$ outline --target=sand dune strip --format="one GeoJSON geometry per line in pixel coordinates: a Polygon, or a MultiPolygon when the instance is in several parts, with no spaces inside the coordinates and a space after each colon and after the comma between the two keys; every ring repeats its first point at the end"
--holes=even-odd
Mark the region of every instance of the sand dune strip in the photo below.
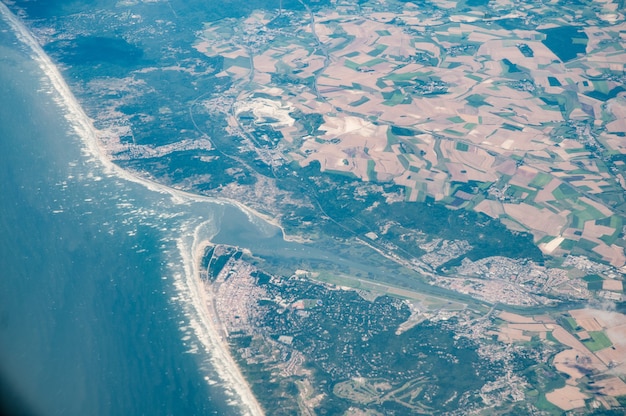
{"type": "MultiPolygon", "coordinates": [[[[139,184],[152,191],[170,195],[174,203],[184,204],[194,201],[203,201],[221,204],[228,203],[239,208],[254,222],[258,218],[270,222],[268,218],[233,200],[204,197],[170,188],[131,174],[116,165],[107,157],[98,140],[97,131],[66,83],[59,71],[24,24],[0,1],[0,13],[13,29],[20,40],[32,50],[33,57],[48,78],[57,94],[57,103],[66,110],[66,118],[82,141],[86,153],[102,166],[106,173],[139,184]]],[[[184,262],[187,288],[193,301],[193,307],[201,319],[201,325],[194,328],[198,337],[212,356],[215,368],[221,378],[239,397],[247,414],[262,416],[263,412],[231,355],[227,344],[220,338],[218,329],[214,324],[207,307],[206,292],[199,277],[198,263],[199,259],[197,251],[204,247],[203,242],[197,242],[195,237],[191,248],[179,243],[180,252],[184,262]]]]}

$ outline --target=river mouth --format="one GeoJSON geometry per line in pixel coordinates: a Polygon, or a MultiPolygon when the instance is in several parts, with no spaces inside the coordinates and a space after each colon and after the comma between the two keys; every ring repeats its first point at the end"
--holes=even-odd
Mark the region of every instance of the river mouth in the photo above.
{"type": "Polygon", "coordinates": [[[57,70],[25,27],[0,3],[0,144],[2,151],[0,218],[0,262],[3,270],[0,285],[0,382],[3,396],[0,407],[10,413],[21,411],[31,414],[245,414],[238,390],[229,386],[211,360],[216,353],[202,343],[202,336],[192,324],[199,316],[197,306],[188,302],[190,287],[181,283],[192,269],[178,243],[185,232],[211,220],[221,210],[224,202],[189,198],[184,194],[136,177],[116,167],[99,151],[97,134],[57,70]]]}

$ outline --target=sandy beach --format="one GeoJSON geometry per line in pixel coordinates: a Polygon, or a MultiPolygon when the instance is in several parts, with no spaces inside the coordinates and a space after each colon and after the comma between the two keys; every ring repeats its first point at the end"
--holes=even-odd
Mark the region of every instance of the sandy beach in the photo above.
{"type": "MultiPolygon", "coordinates": [[[[48,78],[56,93],[55,100],[66,112],[66,118],[81,139],[86,153],[90,159],[103,167],[105,174],[118,177],[131,182],[139,184],[152,191],[171,196],[172,202],[176,204],[187,204],[191,202],[206,202],[233,205],[243,211],[252,222],[260,220],[280,228],[285,236],[284,231],[275,221],[235,201],[225,199],[205,197],[174,189],[134,175],[120,168],[109,159],[100,144],[97,131],[66,83],[59,71],[24,24],[0,1],[0,14],[11,26],[21,41],[31,49],[34,58],[48,78]]],[[[235,400],[240,403],[244,414],[255,415],[263,415],[262,410],[230,353],[227,341],[220,336],[219,317],[215,316],[210,307],[211,299],[200,277],[199,268],[204,248],[209,241],[200,238],[200,226],[193,230],[182,230],[193,234],[192,244],[185,244],[184,234],[178,241],[178,247],[184,264],[185,276],[178,280],[183,282],[193,308],[199,320],[191,323],[196,335],[211,356],[211,361],[228,391],[232,391],[237,396],[235,400]]]]}
{"type": "Polygon", "coordinates": [[[190,323],[199,339],[211,354],[211,362],[222,379],[239,397],[247,414],[252,415],[263,415],[264,413],[229,351],[229,347],[220,320],[214,308],[211,288],[206,286],[200,277],[200,270],[201,262],[205,248],[210,242],[201,235],[202,224],[195,229],[192,244],[186,244],[183,238],[178,240],[179,249],[185,265],[185,283],[188,289],[191,299],[200,320],[190,323]]]}

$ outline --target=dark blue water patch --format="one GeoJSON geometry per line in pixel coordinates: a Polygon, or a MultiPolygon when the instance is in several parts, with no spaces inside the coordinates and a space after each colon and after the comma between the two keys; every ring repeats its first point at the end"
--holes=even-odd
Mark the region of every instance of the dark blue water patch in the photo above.
{"type": "Polygon", "coordinates": [[[542,41],[561,61],[566,62],[576,58],[580,54],[585,54],[588,39],[587,35],[582,31],[580,27],[572,26],[562,26],[553,28],[540,30],[538,31],[546,35],[546,39],[542,41]]]}

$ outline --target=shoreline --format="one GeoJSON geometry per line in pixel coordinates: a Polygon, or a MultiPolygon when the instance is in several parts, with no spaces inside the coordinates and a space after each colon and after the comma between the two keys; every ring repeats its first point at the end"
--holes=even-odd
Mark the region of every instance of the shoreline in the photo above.
{"type": "Polygon", "coordinates": [[[98,130],[94,127],[89,117],[84,111],[57,68],[27,28],[20,20],[4,3],[0,2],[0,14],[7,20],[14,30],[19,40],[30,48],[34,54],[42,70],[46,75],[59,95],[63,100],[57,103],[67,109],[66,119],[74,129],[81,140],[85,145],[85,150],[94,158],[101,163],[106,173],[115,175],[130,182],[137,183],[152,191],[171,196],[174,202],[183,203],[187,201],[202,202],[209,202],[232,205],[238,208],[249,217],[255,217],[280,229],[285,241],[298,241],[297,237],[288,236],[282,226],[273,218],[230,198],[204,196],[166,186],[145,178],[133,174],[121,168],[111,161],[101,145],[97,134],[98,130]]]}
{"type": "Polygon", "coordinates": [[[227,385],[226,389],[232,389],[237,395],[247,414],[255,416],[265,415],[262,409],[251,389],[249,384],[243,375],[239,366],[234,360],[227,341],[225,337],[226,333],[220,322],[219,317],[212,306],[214,299],[211,288],[206,286],[200,276],[200,267],[205,247],[210,244],[210,240],[200,236],[200,232],[205,222],[195,228],[191,244],[185,244],[183,236],[176,241],[182,258],[185,270],[184,283],[188,289],[194,309],[198,316],[198,322],[189,322],[199,340],[209,352],[210,361],[222,380],[227,385]]]}
{"type": "MultiPolygon", "coordinates": [[[[31,50],[32,56],[51,84],[56,93],[54,100],[66,112],[65,117],[83,145],[81,150],[95,162],[101,166],[105,174],[117,177],[142,186],[151,191],[170,196],[174,204],[183,204],[191,202],[207,202],[215,204],[227,204],[235,206],[248,216],[251,221],[256,218],[275,226],[281,230],[284,239],[287,239],[284,229],[274,220],[236,201],[225,198],[215,198],[198,195],[172,188],[132,174],[116,165],[109,159],[99,142],[97,131],[68,86],[55,64],[51,60],[25,25],[4,3],[0,2],[0,14],[11,27],[19,41],[31,50]]],[[[177,241],[185,274],[183,278],[192,301],[190,305],[199,318],[200,323],[193,326],[199,341],[203,344],[218,375],[225,384],[225,389],[235,392],[238,397],[240,405],[245,414],[256,415],[264,414],[248,384],[234,360],[227,344],[219,335],[219,328],[215,325],[207,304],[209,295],[203,286],[199,273],[199,268],[203,250],[208,240],[197,241],[202,224],[195,229],[191,247],[185,247],[182,235],[177,241]]]]}

